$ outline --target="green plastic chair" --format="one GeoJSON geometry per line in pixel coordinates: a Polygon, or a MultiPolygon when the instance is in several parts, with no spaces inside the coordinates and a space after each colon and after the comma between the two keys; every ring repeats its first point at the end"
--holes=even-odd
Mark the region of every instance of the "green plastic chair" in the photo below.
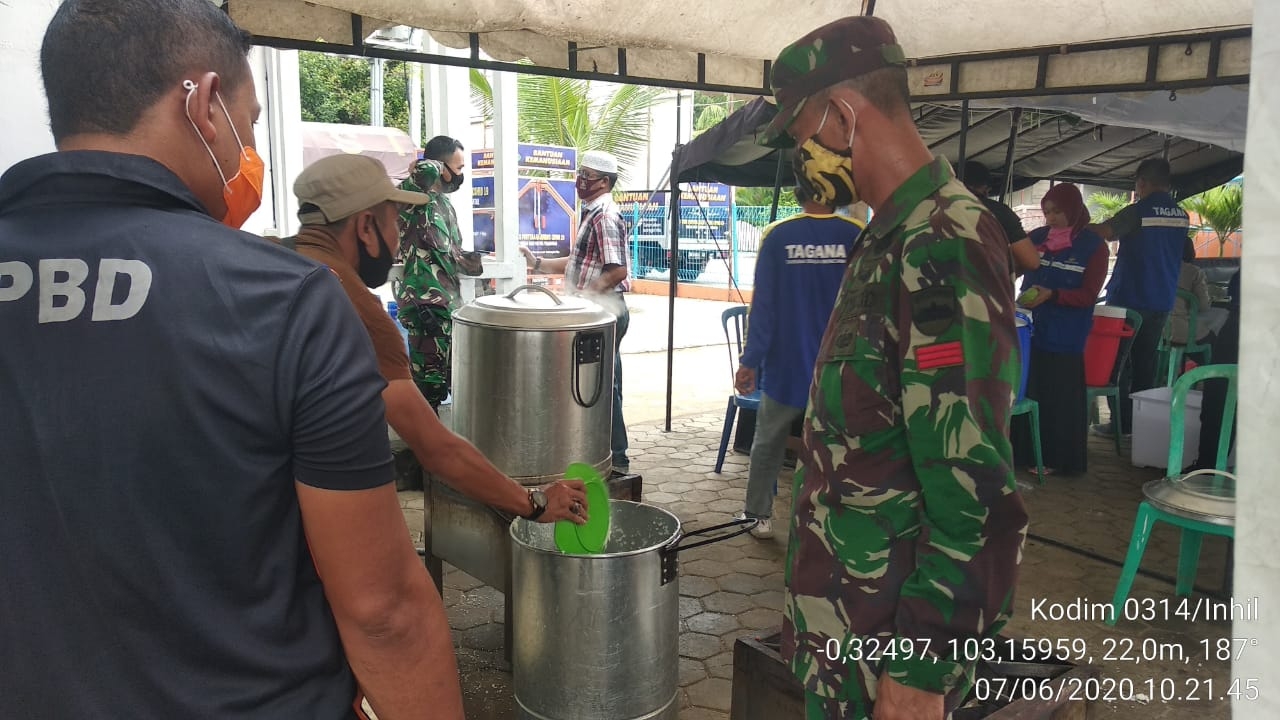
{"type": "MultiPolygon", "coordinates": [[[[1113,429],[1122,427],[1122,410],[1119,400],[1119,378],[1123,367],[1128,363],[1133,341],[1142,326],[1142,315],[1136,310],[1126,309],[1126,324],[1133,329],[1133,336],[1121,340],[1111,378],[1111,384],[1104,386],[1086,386],[1086,395],[1089,408],[1090,424],[1098,422],[1097,399],[1101,397],[1116,397],[1115,413],[1111,420],[1113,429]]],[[[1122,455],[1121,438],[1120,433],[1114,433],[1115,448],[1118,455],[1122,455]]]]}
{"type": "Polygon", "coordinates": [[[1012,409],[1012,417],[1024,414],[1030,414],[1030,419],[1033,444],[1033,451],[1036,464],[1039,484],[1044,485],[1044,470],[1042,456],[1039,417],[1039,405],[1034,399],[1025,398],[1021,401],[1016,403],[1012,409]]]}
{"type": "Polygon", "coordinates": [[[1165,386],[1172,386],[1177,377],[1181,374],[1185,356],[1190,355],[1200,355],[1206,365],[1212,363],[1212,347],[1207,343],[1198,343],[1194,337],[1198,328],[1199,300],[1192,292],[1180,289],[1177,292],[1177,298],[1188,303],[1188,342],[1184,345],[1172,343],[1172,324],[1174,320],[1172,313],[1166,322],[1158,347],[1158,364],[1156,377],[1166,377],[1165,386]]]}
{"type": "MultiPolygon", "coordinates": [[[[1223,477],[1234,483],[1234,476],[1226,472],[1237,399],[1237,366],[1233,364],[1200,366],[1182,375],[1173,386],[1170,413],[1170,444],[1166,478],[1148,483],[1143,488],[1149,498],[1153,483],[1180,482],[1197,475],[1208,474],[1217,475],[1220,489],[1223,477]],[[1209,378],[1224,378],[1228,380],[1228,388],[1218,443],[1218,457],[1215,470],[1203,470],[1183,475],[1184,433],[1187,395],[1195,384],[1209,378]]],[[[1175,592],[1180,597],[1188,596],[1193,589],[1203,536],[1212,535],[1234,539],[1234,515],[1216,517],[1217,522],[1177,513],[1144,499],[1139,506],[1125,561],[1112,602],[1112,611],[1106,623],[1113,626],[1121,616],[1155,522],[1165,522],[1181,528],[1181,536],[1175,592]]],[[[1230,492],[1234,496],[1234,484],[1230,492]]]]}

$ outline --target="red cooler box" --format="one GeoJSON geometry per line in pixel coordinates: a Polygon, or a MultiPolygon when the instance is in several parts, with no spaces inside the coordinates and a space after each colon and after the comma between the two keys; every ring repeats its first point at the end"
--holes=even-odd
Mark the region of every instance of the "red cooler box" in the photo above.
{"type": "Polygon", "coordinates": [[[1098,387],[1110,385],[1117,354],[1122,339],[1133,336],[1133,329],[1125,324],[1126,312],[1124,308],[1096,304],[1095,308],[1092,328],[1086,342],[1084,358],[1086,385],[1098,387]]]}

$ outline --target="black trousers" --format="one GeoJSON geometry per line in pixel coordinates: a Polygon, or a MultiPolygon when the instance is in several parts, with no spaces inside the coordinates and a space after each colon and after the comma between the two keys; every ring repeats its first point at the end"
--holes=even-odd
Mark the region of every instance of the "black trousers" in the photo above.
{"type": "MultiPolygon", "coordinates": [[[[1228,386],[1226,379],[1212,379],[1204,381],[1200,419],[1199,454],[1196,468],[1214,468],[1216,464],[1220,430],[1223,423],[1228,386]]],[[[1239,348],[1239,311],[1234,309],[1220,332],[1211,341],[1213,364],[1233,364],[1238,362],[1239,348]]],[[[1235,446],[1236,423],[1233,417],[1230,445],[1235,446]]]]}
{"type": "MultiPolygon", "coordinates": [[[[1142,326],[1133,339],[1128,363],[1122,367],[1118,378],[1119,400],[1123,413],[1122,421],[1124,434],[1131,432],[1133,412],[1130,394],[1156,387],[1156,370],[1158,363],[1158,347],[1169,312],[1139,311],[1142,317],[1142,326]]],[[[1109,397],[1108,402],[1114,417],[1115,400],[1109,397]]]]}

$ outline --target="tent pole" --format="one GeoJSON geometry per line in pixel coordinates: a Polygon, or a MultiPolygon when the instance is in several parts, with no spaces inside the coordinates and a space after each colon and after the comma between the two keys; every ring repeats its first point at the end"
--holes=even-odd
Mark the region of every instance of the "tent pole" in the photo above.
{"type": "Polygon", "coordinates": [[[969,99],[962,100],[961,108],[958,167],[957,168],[959,178],[963,183],[964,177],[964,166],[967,160],[967,139],[969,128],[969,99]]]}
{"type": "Polygon", "coordinates": [[[673,376],[674,358],[674,322],[678,284],[678,268],[677,264],[680,220],[680,191],[677,177],[678,173],[674,163],[675,155],[673,150],[673,164],[670,181],[671,187],[669,202],[669,213],[671,232],[670,242],[671,256],[668,263],[669,281],[669,312],[668,316],[666,388],[665,409],[665,432],[670,432],[672,425],[673,376]]]}
{"type": "Polygon", "coordinates": [[[781,180],[783,169],[783,164],[784,152],[780,149],[776,151],[778,155],[778,160],[775,173],[775,179],[771,210],[769,222],[772,223],[777,220],[777,216],[779,204],[781,180]]]}
{"type": "Polygon", "coordinates": [[[1010,193],[1014,174],[1013,167],[1022,112],[1022,108],[1014,108],[1011,113],[1011,126],[1005,162],[1005,181],[1002,186],[1002,190],[997,199],[1003,203],[1010,193]]]}

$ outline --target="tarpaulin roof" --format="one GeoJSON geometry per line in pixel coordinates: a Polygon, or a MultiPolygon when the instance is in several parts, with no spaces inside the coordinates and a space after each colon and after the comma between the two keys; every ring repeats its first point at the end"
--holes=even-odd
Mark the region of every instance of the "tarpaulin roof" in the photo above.
{"type": "Polygon", "coordinates": [[[389,24],[424,28],[441,44],[504,61],[530,59],[536,67],[614,74],[636,82],[701,84],[759,90],[767,88],[768,64],[786,43],[833,19],[870,10],[893,25],[908,56],[918,62],[911,72],[913,95],[947,97],[963,93],[996,97],[1030,91],[1057,92],[1079,87],[1127,87],[1159,81],[1163,84],[1215,84],[1216,79],[1248,75],[1249,34],[1219,32],[1251,25],[1252,0],[1162,0],[1158,4],[1119,0],[1082,0],[1036,4],[1018,0],[863,0],[803,0],[780,5],[774,0],[631,1],[623,5],[602,0],[436,0],[225,0],[232,18],[268,44],[327,43],[359,48],[369,33],[389,24]],[[1161,38],[1167,43],[1151,50],[1150,39],[1161,38]]]}
{"type": "MultiPolygon", "coordinates": [[[[1185,194],[1193,194],[1231,179],[1243,170],[1241,153],[1196,140],[1169,136],[1147,126],[1125,127],[1092,122],[1075,113],[1052,109],[1023,109],[1017,117],[1019,126],[1013,161],[1014,190],[1047,179],[1125,189],[1131,188],[1136,167],[1144,159],[1162,156],[1166,150],[1174,172],[1176,189],[1185,194]]],[[[794,182],[788,150],[776,151],[755,144],[755,134],[775,115],[774,105],[761,97],[745,106],[675,151],[672,175],[679,182],[703,181],[745,186],[773,186],[776,177],[784,188],[794,182]]],[[[971,109],[965,156],[986,165],[996,176],[1004,177],[1014,111],[1002,108],[971,109]]],[[[922,103],[913,107],[921,135],[933,151],[957,163],[960,153],[960,107],[922,103]]],[[[1228,88],[1215,89],[1221,103],[1235,102],[1242,113],[1247,92],[1228,88]]],[[[1070,102],[1059,97],[1058,108],[1072,108],[1070,102]]],[[[1158,102],[1169,104],[1167,97],[1159,97],[1158,102]]],[[[1243,115],[1240,132],[1243,144],[1243,115]]]]}

